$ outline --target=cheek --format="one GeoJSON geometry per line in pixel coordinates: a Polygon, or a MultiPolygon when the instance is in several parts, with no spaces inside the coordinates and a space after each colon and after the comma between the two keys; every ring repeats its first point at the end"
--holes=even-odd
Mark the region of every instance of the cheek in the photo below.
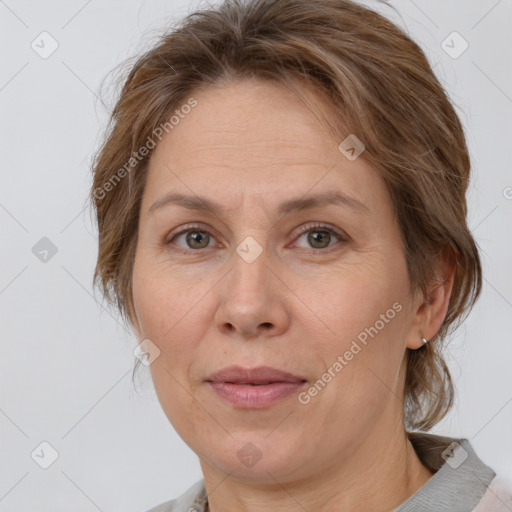
{"type": "Polygon", "coordinates": [[[400,368],[403,355],[400,342],[401,320],[398,312],[381,330],[376,329],[373,323],[368,327],[358,321],[348,326],[339,324],[339,332],[343,332],[341,340],[319,348],[322,352],[321,358],[324,364],[324,373],[317,375],[317,379],[307,391],[311,395],[307,404],[303,405],[305,423],[316,426],[323,431],[325,436],[336,439],[342,436],[347,446],[356,445],[365,431],[374,425],[392,402],[400,403],[400,368]],[[364,343],[359,340],[364,339],[364,343]]]}
{"type": "Polygon", "coordinates": [[[160,354],[149,367],[156,393],[164,411],[171,423],[183,428],[190,423],[190,419],[197,413],[197,404],[190,403],[190,392],[185,391],[190,385],[191,369],[199,356],[200,340],[204,338],[204,332],[208,325],[206,317],[208,308],[206,303],[208,296],[197,304],[200,295],[179,292],[172,282],[153,276],[152,278],[134,279],[134,302],[141,325],[142,337],[150,339],[159,349],[160,354]],[[186,422],[183,418],[188,418],[186,422]]]}
{"type": "MultiPolygon", "coordinates": [[[[380,272],[368,272],[368,266],[362,271],[355,265],[349,269],[345,267],[328,279],[316,281],[314,286],[304,287],[299,293],[307,293],[307,303],[317,315],[316,323],[309,328],[314,344],[315,357],[321,361],[320,370],[330,374],[324,377],[329,381],[319,393],[323,398],[312,398],[328,417],[335,417],[342,411],[352,417],[353,423],[359,423],[357,416],[359,410],[364,417],[365,411],[380,410],[384,399],[396,388],[398,374],[403,356],[404,327],[408,322],[405,299],[407,291],[406,273],[398,266],[384,278],[376,279],[380,272]],[[316,337],[312,334],[316,326],[316,337]]],[[[316,377],[322,379],[322,373],[316,377]]]]}
{"type": "Polygon", "coordinates": [[[189,386],[190,370],[198,356],[200,341],[203,337],[207,322],[203,315],[207,315],[207,296],[199,304],[198,301],[204,294],[197,293],[195,289],[190,293],[188,286],[182,286],[168,275],[161,273],[134,273],[133,290],[134,304],[140,323],[142,337],[150,339],[161,352],[149,368],[155,390],[163,411],[182,437],[187,435],[192,425],[206,425],[200,428],[207,428],[207,418],[203,418],[197,404],[191,397],[189,386]]]}
{"type": "Polygon", "coordinates": [[[185,277],[178,280],[177,276],[183,276],[184,272],[176,272],[169,268],[159,268],[158,264],[154,265],[134,266],[133,289],[134,306],[141,324],[143,336],[162,342],[183,345],[188,339],[188,344],[192,343],[195,338],[192,332],[205,325],[205,319],[209,314],[207,290],[208,292],[208,280],[191,281],[185,277]]]}
{"type": "Polygon", "coordinates": [[[389,331],[390,324],[395,323],[401,315],[396,311],[403,303],[407,289],[402,268],[393,267],[383,268],[382,264],[377,262],[366,262],[363,264],[345,264],[329,269],[328,273],[293,279],[294,283],[294,292],[299,299],[297,313],[301,323],[303,318],[310,318],[325,340],[333,340],[341,348],[366,329],[378,322],[378,329],[389,331]],[[389,320],[382,329],[381,315],[385,316],[384,320],[389,320]],[[392,308],[397,302],[399,305],[392,308]]]}
{"type": "Polygon", "coordinates": [[[193,398],[193,394],[188,388],[185,375],[179,371],[179,362],[175,360],[178,366],[170,368],[168,358],[161,358],[151,365],[151,374],[154,387],[161,407],[163,411],[175,430],[186,443],[193,446],[198,444],[195,438],[195,432],[201,432],[202,435],[219,437],[220,432],[213,432],[216,424],[209,415],[205,413],[205,408],[199,406],[198,400],[193,398]]]}

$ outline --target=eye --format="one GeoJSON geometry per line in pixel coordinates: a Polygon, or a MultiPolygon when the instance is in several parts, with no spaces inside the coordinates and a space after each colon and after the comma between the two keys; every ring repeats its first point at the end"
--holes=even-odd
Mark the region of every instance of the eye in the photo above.
{"type": "MultiPolygon", "coordinates": [[[[336,241],[340,241],[344,242],[348,241],[347,237],[330,227],[324,224],[309,224],[302,227],[296,242],[304,240],[307,245],[297,244],[304,249],[313,249],[313,251],[322,251],[336,245],[336,241]]],[[[164,243],[167,245],[175,245],[183,251],[198,250],[216,246],[216,240],[207,229],[200,225],[188,225],[183,227],[177,232],[171,235],[170,239],[164,243]]]]}
{"type": "Polygon", "coordinates": [[[199,226],[188,226],[175,233],[166,243],[167,245],[173,243],[186,250],[189,249],[197,250],[206,248],[215,245],[215,240],[208,231],[199,226]]]}
{"type": "Polygon", "coordinates": [[[302,228],[302,234],[296,239],[299,241],[304,238],[309,247],[303,247],[306,248],[312,248],[316,250],[322,250],[330,247],[336,243],[336,239],[340,241],[347,241],[345,237],[333,229],[323,224],[316,224],[314,225],[307,225],[302,228]]]}

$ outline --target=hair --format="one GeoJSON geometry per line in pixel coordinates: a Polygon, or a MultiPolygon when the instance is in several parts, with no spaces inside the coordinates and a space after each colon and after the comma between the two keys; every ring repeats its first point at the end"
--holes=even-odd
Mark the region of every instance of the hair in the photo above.
{"type": "Polygon", "coordinates": [[[327,97],[331,107],[328,122],[340,142],[351,132],[365,144],[364,156],[385,181],[400,229],[411,289],[425,294],[434,281],[443,284],[443,263],[452,262],[454,269],[454,282],[445,321],[431,342],[417,350],[407,349],[404,400],[404,420],[407,429],[429,430],[447,414],[454,402],[453,383],[442,353],[448,337],[465,319],[481,292],[482,272],[478,249],[466,223],[466,193],[469,181],[470,161],[463,128],[454,108],[420,47],[400,28],[380,14],[350,0],[226,0],[221,4],[191,13],[159,37],[158,42],[134,62],[125,78],[101,144],[93,160],[93,183],[90,196],[98,224],[98,257],[92,283],[99,286],[105,298],[130,322],[134,317],[132,278],[140,207],[152,147],[148,143],[175,124],[169,118],[181,105],[192,105],[191,95],[202,88],[218,86],[235,79],[273,80],[294,87],[302,82],[319,97],[327,97]]]}

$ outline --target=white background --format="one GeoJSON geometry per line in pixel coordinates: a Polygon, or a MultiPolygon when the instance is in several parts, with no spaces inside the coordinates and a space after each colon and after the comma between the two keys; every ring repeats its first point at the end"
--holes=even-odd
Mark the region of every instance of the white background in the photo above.
{"type": "MultiPolygon", "coordinates": [[[[147,47],[149,38],[171,16],[175,18],[202,4],[167,0],[89,0],[48,1],[0,0],[0,140],[1,160],[0,223],[2,234],[0,277],[1,340],[0,375],[0,511],[140,512],[180,494],[202,476],[196,456],[177,436],[161,410],[148,378],[135,389],[131,381],[136,338],[118,322],[91,287],[98,238],[86,199],[91,180],[90,164],[108,115],[97,96],[102,79],[116,64],[147,47]],[[55,463],[44,471],[29,456],[45,440],[59,455],[55,463]],[[58,42],[58,48],[47,60],[40,57],[30,45],[45,30],[58,42]],[[42,237],[49,237],[59,252],[44,264],[31,251],[42,237]]],[[[459,394],[453,413],[433,432],[468,438],[482,460],[503,476],[512,481],[512,257],[512,181],[511,164],[512,128],[512,4],[511,0],[429,1],[393,1],[401,17],[389,9],[383,10],[424,47],[436,73],[457,106],[467,133],[474,173],[469,199],[469,224],[481,249],[485,276],[482,298],[451,344],[449,362],[459,394]],[[469,48],[455,60],[440,45],[455,30],[469,43],[469,48]]]]}

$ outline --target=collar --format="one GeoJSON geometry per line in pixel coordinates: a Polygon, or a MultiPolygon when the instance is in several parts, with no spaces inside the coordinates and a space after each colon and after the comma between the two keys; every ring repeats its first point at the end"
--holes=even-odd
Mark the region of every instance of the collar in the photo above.
{"type": "Polygon", "coordinates": [[[496,473],[479,459],[468,440],[464,438],[453,438],[419,432],[407,432],[408,437],[421,461],[435,473],[417,492],[392,512],[430,512],[434,510],[438,512],[470,512],[478,505],[496,473]]]}

